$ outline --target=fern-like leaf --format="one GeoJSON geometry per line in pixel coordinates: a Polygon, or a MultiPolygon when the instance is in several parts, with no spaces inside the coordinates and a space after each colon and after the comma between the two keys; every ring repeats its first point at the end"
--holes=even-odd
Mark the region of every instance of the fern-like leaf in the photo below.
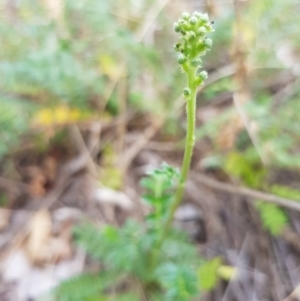
{"type": "Polygon", "coordinates": [[[58,301],[84,301],[91,300],[88,298],[94,298],[96,295],[98,298],[97,300],[103,300],[99,297],[103,294],[101,292],[106,288],[109,283],[111,279],[106,275],[94,274],[83,274],[70,279],[63,282],[60,286],[56,288],[55,293],[56,297],[58,301]]]}

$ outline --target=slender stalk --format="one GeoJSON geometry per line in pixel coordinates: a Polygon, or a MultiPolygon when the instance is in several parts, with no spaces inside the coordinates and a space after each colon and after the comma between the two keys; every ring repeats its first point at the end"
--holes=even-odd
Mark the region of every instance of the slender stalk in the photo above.
{"type": "Polygon", "coordinates": [[[168,211],[167,217],[163,225],[158,238],[150,254],[150,265],[152,269],[154,268],[161,248],[163,243],[166,238],[172,224],[175,213],[179,206],[183,197],[185,186],[189,171],[195,142],[196,101],[196,95],[197,87],[201,85],[207,77],[207,71],[201,71],[202,65],[201,57],[212,47],[212,40],[206,37],[206,34],[214,31],[209,20],[208,15],[195,12],[191,15],[188,13],[183,13],[181,18],[174,25],[174,30],[181,35],[178,43],[174,45],[175,51],[180,52],[176,60],[181,66],[182,71],[186,72],[187,80],[187,86],[183,91],[186,101],[187,128],[184,155],[179,182],[174,199],[168,211]]]}
{"type": "Polygon", "coordinates": [[[196,72],[195,68],[190,68],[187,73],[187,83],[189,90],[190,88],[191,93],[186,102],[186,108],[187,126],[184,156],[181,170],[179,183],[176,191],[174,200],[169,211],[165,224],[163,226],[161,233],[153,250],[152,258],[150,258],[152,267],[154,267],[154,263],[156,262],[157,256],[162,244],[166,237],[171,226],[175,213],[179,206],[182,200],[184,192],[186,182],[188,174],[190,168],[192,155],[195,142],[195,135],[196,113],[196,98],[197,86],[195,83],[195,76],[196,72]]]}
{"type": "Polygon", "coordinates": [[[187,84],[191,91],[190,97],[187,99],[186,106],[187,127],[186,134],[185,148],[183,161],[181,171],[179,184],[176,191],[174,200],[172,204],[165,224],[162,230],[162,234],[158,244],[158,248],[159,248],[167,233],[171,225],[176,211],[181,203],[190,166],[195,142],[195,133],[196,111],[196,92],[197,88],[195,84],[195,68],[190,68],[187,75],[187,84]]]}
{"type": "Polygon", "coordinates": [[[195,136],[196,114],[196,97],[197,87],[195,84],[195,74],[196,70],[193,68],[189,68],[187,75],[187,83],[191,93],[186,102],[186,118],[187,116],[186,125],[187,125],[186,136],[183,160],[181,170],[179,183],[176,190],[174,202],[172,204],[168,215],[165,223],[162,230],[160,238],[158,240],[156,247],[159,250],[170,228],[176,211],[181,203],[184,191],[185,185],[189,171],[195,142],[195,136]]]}

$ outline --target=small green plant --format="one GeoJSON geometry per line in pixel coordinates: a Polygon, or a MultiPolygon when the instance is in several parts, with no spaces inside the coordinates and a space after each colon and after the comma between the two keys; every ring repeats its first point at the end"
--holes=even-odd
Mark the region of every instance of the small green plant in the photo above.
{"type": "Polygon", "coordinates": [[[182,91],[186,100],[187,120],[187,132],[183,164],[180,172],[176,169],[164,163],[160,168],[151,172],[140,182],[146,192],[143,198],[152,208],[152,212],[146,216],[144,225],[129,220],[119,229],[112,226],[108,226],[98,229],[90,225],[77,228],[75,232],[77,240],[93,258],[99,261],[99,268],[97,273],[91,273],[79,276],[64,283],[55,290],[56,296],[59,301],[118,300],[156,300],[189,301],[195,296],[199,295],[201,287],[200,281],[204,274],[198,271],[202,261],[198,255],[196,247],[190,242],[184,234],[171,227],[175,212],[181,202],[190,166],[195,137],[196,90],[207,77],[207,73],[201,70],[202,64],[201,58],[210,48],[213,42],[205,36],[213,31],[207,15],[195,12],[191,15],[185,12],[174,26],[175,32],[180,33],[180,40],[175,46],[175,50],[179,52],[178,61],[182,70],[187,75],[187,87],[182,91]]]}
{"type": "Polygon", "coordinates": [[[142,224],[129,220],[119,229],[109,225],[99,229],[91,225],[82,226],[75,229],[75,236],[77,241],[95,260],[99,261],[99,268],[97,272],[80,275],[63,283],[56,289],[55,294],[58,301],[119,300],[170,300],[187,301],[199,294],[200,288],[198,270],[202,261],[198,255],[196,247],[192,244],[183,233],[172,229],[162,242],[160,251],[157,255],[155,265],[151,259],[151,253],[161,230],[162,221],[166,218],[174,189],[178,181],[178,170],[164,163],[161,168],[153,171],[147,177],[142,180],[142,185],[147,189],[143,199],[152,206],[153,210],[146,218],[146,222],[142,224]]]}

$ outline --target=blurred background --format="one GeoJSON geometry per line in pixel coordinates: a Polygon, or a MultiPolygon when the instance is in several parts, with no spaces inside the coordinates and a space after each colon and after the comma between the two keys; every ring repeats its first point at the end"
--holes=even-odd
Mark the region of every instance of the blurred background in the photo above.
{"type": "Polygon", "coordinates": [[[207,262],[205,275],[208,280],[199,301],[299,300],[300,228],[300,101],[300,45],[299,24],[300,2],[296,0],[172,0],[75,0],[0,0],[0,38],[0,247],[0,301],[35,301],[66,278],[85,271],[87,255],[73,244],[72,227],[84,218],[99,224],[120,225],[129,217],[142,221],[147,209],[141,201],[140,178],[164,161],[180,168],[185,136],[185,110],[182,95],[185,79],[178,66],[173,45],[178,41],[172,25],[184,11],[207,12],[214,23],[213,48],[204,58],[204,68],[210,76],[197,94],[197,134],[190,178],[180,216],[191,214],[196,222],[185,230],[196,237],[199,250],[207,262]],[[214,276],[219,257],[228,269],[214,276]],[[237,277],[231,277],[233,269],[238,270],[237,277]]]}

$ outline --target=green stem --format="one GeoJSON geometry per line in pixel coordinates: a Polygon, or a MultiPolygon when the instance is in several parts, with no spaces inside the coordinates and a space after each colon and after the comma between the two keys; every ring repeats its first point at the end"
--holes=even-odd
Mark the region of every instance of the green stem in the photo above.
{"type": "Polygon", "coordinates": [[[172,203],[170,211],[163,229],[163,238],[164,238],[170,227],[174,217],[174,215],[182,200],[183,195],[188,174],[190,167],[191,161],[195,140],[195,133],[196,111],[196,96],[195,75],[195,68],[189,68],[188,74],[188,86],[191,90],[191,94],[186,104],[187,128],[185,146],[184,156],[181,170],[180,179],[175,196],[174,202],[172,203]]]}
{"type": "Polygon", "coordinates": [[[197,87],[195,83],[195,68],[189,67],[187,74],[187,83],[191,93],[186,103],[187,127],[185,146],[184,156],[181,171],[179,184],[177,188],[174,200],[172,204],[168,215],[165,223],[161,232],[161,234],[153,251],[153,257],[154,264],[156,261],[157,253],[160,249],[163,242],[170,228],[176,211],[181,203],[189,170],[191,162],[195,140],[195,134],[196,112],[196,95],[197,87]]]}

